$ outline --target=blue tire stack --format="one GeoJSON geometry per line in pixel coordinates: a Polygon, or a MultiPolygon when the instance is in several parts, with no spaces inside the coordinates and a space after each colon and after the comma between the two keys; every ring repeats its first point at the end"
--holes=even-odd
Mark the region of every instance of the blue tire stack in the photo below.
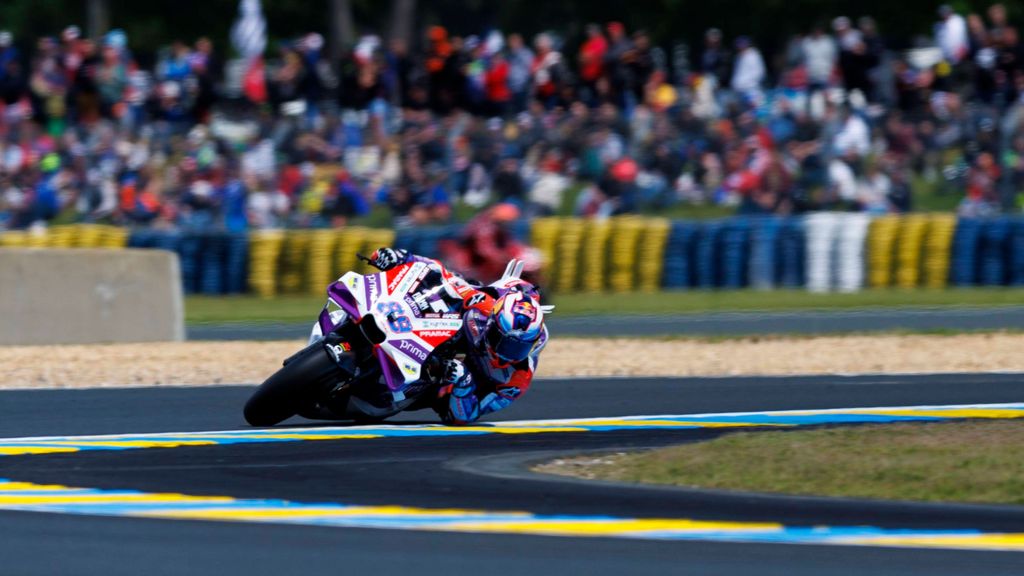
{"type": "Polygon", "coordinates": [[[676,289],[689,288],[693,286],[694,267],[693,265],[694,243],[699,227],[692,222],[679,220],[672,222],[665,249],[663,273],[663,287],[676,289]]]}
{"type": "Polygon", "coordinates": [[[723,233],[724,227],[722,221],[706,222],[700,228],[697,234],[695,245],[695,278],[697,287],[703,289],[713,289],[720,285],[720,239],[723,233]]]}
{"type": "Polygon", "coordinates": [[[779,243],[782,220],[774,217],[756,217],[751,220],[751,227],[749,257],[749,283],[752,288],[766,290],[774,288],[777,282],[777,271],[779,267],[779,243]]]}
{"type": "Polygon", "coordinates": [[[986,221],[983,225],[981,235],[981,244],[979,268],[979,275],[981,284],[991,286],[1005,285],[1009,278],[1009,251],[1012,228],[1012,221],[1005,218],[999,218],[986,221]]]}
{"type": "Polygon", "coordinates": [[[1009,279],[1010,283],[1016,286],[1024,285],[1024,220],[1016,217],[1012,222],[1012,226],[1011,237],[1009,243],[1009,279]]]}
{"type": "Polygon", "coordinates": [[[751,230],[751,221],[745,217],[737,217],[729,220],[724,224],[721,234],[721,261],[720,286],[729,289],[739,289],[748,285],[749,258],[751,230]]]}
{"type": "Polygon", "coordinates": [[[971,286],[977,283],[979,245],[981,241],[982,224],[980,220],[960,218],[957,222],[951,247],[950,284],[957,286],[971,286]]]}
{"type": "Polygon", "coordinates": [[[199,268],[198,291],[203,294],[210,295],[216,295],[225,293],[225,270],[227,239],[225,233],[214,233],[192,234],[199,242],[199,251],[197,259],[199,268]]]}
{"type": "Polygon", "coordinates": [[[781,220],[778,236],[778,258],[777,281],[778,285],[784,288],[799,288],[804,286],[805,282],[804,268],[805,264],[805,232],[801,218],[792,217],[781,220]]]}
{"type": "Polygon", "coordinates": [[[202,240],[200,236],[193,232],[182,235],[178,240],[176,250],[179,256],[182,275],[183,290],[187,293],[192,294],[200,291],[201,266],[202,240]]]}
{"type": "Polygon", "coordinates": [[[233,294],[243,293],[247,291],[249,252],[249,237],[247,233],[241,232],[228,233],[225,242],[225,284],[224,289],[226,293],[233,294]]]}
{"type": "Polygon", "coordinates": [[[144,229],[135,229],[130,232],[127,244],[127,248],[152,248],[153,239],[153,235],[152,231],[144,229]]]}

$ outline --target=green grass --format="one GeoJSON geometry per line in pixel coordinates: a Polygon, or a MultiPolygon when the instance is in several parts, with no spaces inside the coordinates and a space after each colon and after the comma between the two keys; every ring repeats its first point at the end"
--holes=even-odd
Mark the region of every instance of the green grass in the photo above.
{"type": "Polygon", "coordinates": [[[735,433],[711,441],[631,454],[558,461],[537,467],[540,471],[619,481],[656,483],[709,488],[766,492],[889,499],[1024,504],[1024,420],[1004,420],[922,424],[902,424],[795,431],[735,433]]]}
{"type": "Polygon", "coordinates": [[[185,301],[186,323],[233,323],[313,322],[326,301],[326,292],[323,296],[301,295],[280,296],[266,299],[255,296],[224,296],[220,297],[202,296],[188,296],[185,301]]]}
{"type": "MultiPolygon", "coordinates": [[[[1002,306],[1024,304],[1024,288],[973,288],[940,290],[870,290],[849,294],[814,294],[799,290],[755,291],[749,290],[725,291],[668,291],[657,293],[636,293],[562,294],[552,297],[558,315],[643,314],[683,314],[704,312],[818,310],[882,307],[1002,306]]],[[[257,322],[281,322],[312,321],[325,301],[325,295],[290,295],[266,299],[253,296],[229,296],[223,297],[191,296],[186,299],[186,320],[190,323],[257,322]]]]}
{"type": "Polygon", "coordinates": [[[876,289],[847,294],[831,293],[820,294],[799,290],[756,291],[752,290],[710,291],[668,291],[652,294],[647,293],[555,295],[552,300],[556,305],[556,313],[567,315],[598,314],[647,314],[746,311],[766,311],[848,309],[878,307],[1002,306],[1024,303],[1024,289],[996,288],[971,288],[973,289],[921,290],[876,289]]]}

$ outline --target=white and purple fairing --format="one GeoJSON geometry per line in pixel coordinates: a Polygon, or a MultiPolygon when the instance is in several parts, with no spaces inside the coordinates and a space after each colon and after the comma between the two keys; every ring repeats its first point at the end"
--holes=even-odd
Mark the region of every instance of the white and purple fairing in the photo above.
{"type": "Polygon", "coordinates": [[[347,321],[362,322],[368,315],[385,336],[384,341],[374,346],[374,353],[380,363],[386,384],[391,391],[396,392],[421,379],[421,367],[435,348],[458,332],[463,322],[457,306],[462,300],[440,269],[423,262],[410,262],[385,272],[362,275],[352,272],[347,273],[328,287],[328,302],[319,317],[317,327],[322,335],[329,333],[341,323],[347,321]]]}

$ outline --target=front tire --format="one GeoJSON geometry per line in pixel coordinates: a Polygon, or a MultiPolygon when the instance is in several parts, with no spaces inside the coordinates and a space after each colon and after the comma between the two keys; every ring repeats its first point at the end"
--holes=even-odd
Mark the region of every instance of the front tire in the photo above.
{"type": "Polygon", "coordinates": [[[243,411],[245,419],[250,425],[258,427],[272,426],[296,414],[315,403],[318,396],[325,391],[327,386],[341,378],[341,371],[322,344],[318,343],[301,352],[265,381],[253,394],[247,402],[243,411]]]}

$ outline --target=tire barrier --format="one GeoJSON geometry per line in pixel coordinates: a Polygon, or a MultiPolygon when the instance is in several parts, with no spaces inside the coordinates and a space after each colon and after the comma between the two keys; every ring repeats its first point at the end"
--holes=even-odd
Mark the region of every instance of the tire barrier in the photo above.
{"type": "Polygon", "coordinates": [[[981,241],[982,222],[974,219],[960,219],[957,223],[953,237],[950,252],[951,263],[950,280],[951,284],[958,287],[964,287],[976,285],[977,281],[978,257],[981,241]]]}
{"type": "Polygon", "coordinates": [[[900,216],[889,215],[879,217],[873,220],[869,228],[868,237],[868,285],[877,288],[890,287],[893,283],[894,255],[898,231],[900,226],[900,216]]]}
{"type": "Polygon", "coordinates": [[[324,288],[340,275],[335,274],[334,265],[338,234],[332,229],[318,229],[311,232],[309,250],[307,254],[307,275],[303,283],[306,292],[315,295],[323,294],[324,288]]]}
{"type": "Polygon", "coordinates": [[[251,241],[248,235],[240,233],[211,233],[207,232],[187,233],[172,231],[142,229],[131,232],[127,237],[127,247],[160,249],[178,253],[180,264],[182,286],[185,292],[212,295],[244,293],[247,288],[245,279],[248,267],[248,254],[251,241]]]}
{"type": "MultiPolygon", "coordinates": [[[[956,224],[956,217],[950,214],[931,214],[929,218],[928,231],[924,242],[923,265],[923,285],[929,288],[937,289],[946,287],[949,279],[951,257],[950,250],[956,224]]],[[[1024,257],[1024,245],[1020,253],[1024,257]]]]}
{"type": "Polygon", "coordinates": [[[1014,221],[1010,244],[1010,281],[1012,285],[1017,286],[1024,285],[1024,221],[1014,221]]]}
{"type": "Polygon", "coordinates": [[[695,240],[699,231],[699,224],[694,222],[676,221],[671,223],[664,251],[664,272],[663,287],[671,289],[685,289],[693,286],[695,277],[693,259],[694,261],[695,240]]]}
{"type": "Polygon", "coordinates": [[[783,221],[780,228],[780,240],[779,261],[777,265],[777,270],[780,286],[784,288],[799,288],[804,286],[806,282],[805,260],[806,244],[806,231],[803,220],[799,218],[790,218],[783,221]]]}
{"type": "Polygon", "coordinates": [[[695,238],[694,253],[694,273],[695,287],[703,289],[712,289],[718,287],[720,243],[723,226],[722,221],[710,221],[701,226],[695,238]]]}
{"type": "Polygon", "coordinates": [[[919,285],[921,278],[922,248],[927,227],[927,217],[923,215],[912,215],[903,218],[899,234],[896,261],[897,267],[895,275],[895,283],[898,288],[913,288],[919,285]]]}
{"type": "Polygon", "coordinates": [[[750,221],[746,218],[736,218],[726,222],[723,226],[721,236],[720,268],[719,287],[730,289],[738,289],[748,286],[749,257],[751,241],[750,230],[750,221]]]}
{"type": "Polygon", "coordinates": [[[540,254],[542,262],[541,276],[550,282],[554,276],[554,265],[557,255],[556,249],[558,237],[560,219],[553,217],[544,217],[533,220],[528,237],[529,243],[535,247],[540,254]]]}
{"type": "Polygon", "coordinates": [[[636,273],[637,251],[644,221],[639,218],[633,217],[619,217],[612,220],[612,235],[609,245],[609,272],[608,285],[613,292],[626,292],[632,290],[636,287],[636,273]]]}
{"type": "Polygon", "coordinates": [[[1009,263],[1012,222],[1008,219],[1001,218],[987,221],[983,224],[981,235],[981,247],[979,255],[979,270],[978,279],[982,285],[991,286],[1006,285],[1009,280],[1009,263]]]}
{"type": "Polygon", "coordinates": [[[665,253],[665,249],[670,229],[670,225],[667,219],[656,218],[648,219],[642,229],[638,249],[637,276],[637,288],[644,292],[656,292],[663,284],[665,253]]]}
{"type": "Polygon", "coordinates": [[[285,237],[285,232],[278,230],[267,230],[252,233],[249,237],[249,266],[248,281],[251,291],[261,297],[268,298],[275,296],[278,292],[278,266],[285,237]]]}
{"type": "Polygon", "coordinates": [[[580,261],[580,287],[582,291],[596,293],[604,290],[608,276],[608,261],[606,257],[608,250],[608,245],[612,230],[612,224],[606,220],[592,220],[585,222],[583,230],[583,242],[581,246],[580,261]]]}
{"type": "MultiPolygon", "coordinates": [[[[719,220],[689,221],[624,215],[596,221],[553,216],[515,223],[515,234],[529,240],[541,255],[546,286],[554,292],[651,291],[659,289],[753,289],[805,288],[811,291],[854,291],[866,288],[1024,285],[1024,217],[969,219],[947,214],[871,215],[852,213],[815,213],[791,217],[746,216],[719,220]]],[[[170,250],[179,256],[182,289],[187,293],[209,295],[251,293],[264,297],[286,294],[322,294],[325,286],[347,270],[371,271],[355,254],[369,254],[378,247],[391,245],[438,258],[446,241],[458,240],[459,226],[378,229],[354,226],[336,229],[273,230],[239,233],[141,229],[132,231],[106,225],[72,224],[41,230],[0,232],[0,248],[144,248],[170,250]]]]}
{"type": "Polygon", "coordinates": [[[865,279],[865,242],[870,224],[870,215],[862,213],[839,215],[838,243],[835,262],[836,270],[836,288],[842,292],[854,292],[863,288],[865,279]]]}
{"type": "Polygon", "coordinates": [[[556,266],[552,266],[550,270],[553,276],[552,283],[553,291],[563,293],[576,291],[578,287],[578,269],[580,248],[582,243],[583,227],[583,222],[575,219],[561,219],[559,223],[559,229],[555,249],[555,258],[556,266]]]}
{"type": "Polygon", "coordinates": [[[779,254],[782,225],[780,219],[770,218],[755,218],[751,227],[749,266],[748,276],[750,287],[759,290],[770,290],[775,288],[778,282],[777,265],[780,259],[779,254]]]}
{"type": "Polygon", "coordinates": [[[816,292],[826,292],[833,289],[835,276],[833,267],[840,222],[836,214],[828,213],[818,213],[807,217],[805,221],[807,233],[806,267],[807,273],[806,286],[809,291],[816,292]]]}
{"type": "Polygon", "coordinates": [[[128,243],[129,233],[128,229],[113,226],[92,224],[53,225],[48,229],[0,232],[0,247],[47,248],[83,248],[118,249],[126,247],[128,243]]]}

